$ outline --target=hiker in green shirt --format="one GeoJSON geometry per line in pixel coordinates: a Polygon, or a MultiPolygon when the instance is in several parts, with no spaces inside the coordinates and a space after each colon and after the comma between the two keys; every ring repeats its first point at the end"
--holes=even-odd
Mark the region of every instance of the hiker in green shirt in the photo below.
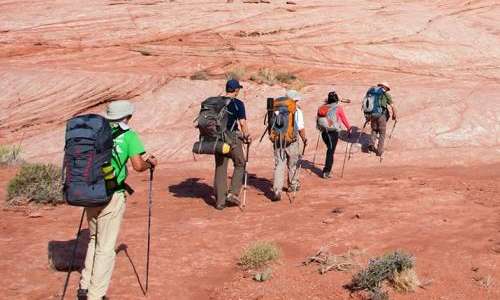
{"type": "Polygon", "coordinates": [[[386,133],[386,129],[387,123],[390,117],[389,108],[390,107],[392,111],[392,119],[397,122],[397,112],[391,96],[388,92],[390,91],[390,86],[386,83],[380,83],[376,86],[383,88],[383,93],[380,99],[380,105],[383,111],[381,116],[372,116],[366,121],[370,121],[371,129],[371,135],[368,147],[369,151],[375,152],[377,156],[382,156],[384,151],[384,145],[386,133]],[[379,135],[377,148],[375,148],[375,141],[377,137],[377,133],[379,135]]]}
{"type": "Polygon", "coordinates": [[[133,105],[128,101],[114,101],[109,104],[105,116],[110,122],[113,131],[114,145],[112,165],[118,186],[115,190],[111,200],[107,205],[100,207],[85,207],[90,234],[90,240],[88,245],[84,268],[81,273],[80,286],[77,296],[79,300],[95,300],[106,299],[105,295],[111,279],[115,258],[115,248],[121,223],[125,209],[126,196],[125,191],[128,187],[125,183],[128,173],[126,165],[129,159],[133,169],[139,173],[154,168],[157,164],[157,159],[150,155],[147,159],[142,158],[145,153],[143,144],[136,132],[131,129],[128,125],[134,111],[133,105]]]}

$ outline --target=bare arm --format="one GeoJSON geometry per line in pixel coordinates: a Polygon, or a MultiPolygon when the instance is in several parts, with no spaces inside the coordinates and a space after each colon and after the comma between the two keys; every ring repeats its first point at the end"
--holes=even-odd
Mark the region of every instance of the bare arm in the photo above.
{"type": "Polygon", "coordinates": [[[299,134],[304,144],[306,144],[307,143],[306,132],[304,127],[303,129],[299,130],[299,134]]]}
{"type": "Polygon", "coordinates": [[[246,119],[239,119],[238,122],[244,137],[245,137],[246,141],[250,143],[252,139],[249,133],[248,126],[246,119]]]}
{"type": "Polygon", "coordinates": [[[392,118],[393,120],[397,120],[397,114],[396,105],[395,107],[394,103],[388,105],[391,107],[392,113],[392,118]]]}
{"type": "Polygon", "coordinates": [[[136,155],[131,157],[130,158],[130,159],[133,169],[138,172],[142,172],[155,167],[157,164],[157,160],[154,156],[150,156],[148,159],[144,160],[142,156],[143,155],[136,155]]]}

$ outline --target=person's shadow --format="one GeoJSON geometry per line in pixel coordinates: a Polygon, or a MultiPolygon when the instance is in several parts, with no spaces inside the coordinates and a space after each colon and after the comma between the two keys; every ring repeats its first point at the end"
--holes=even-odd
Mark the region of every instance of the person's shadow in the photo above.
{"type": "Polygon", "coordinates": [[[81,229],[79,237],[75,257],[72,264],[72,257],[76,241],[76,239],[65,241],[49,241],[48,246],[48,256],[49,266],[53,269],[57,271],[67,272],[71,270],[80,272],[83,268],[86,254],[87,247],[89,240],[89,229],[81,229]]]}
{"type": "MultiPolygon", "coordinates": [[[[371,137],[370,134],[365,133],[362,129],[356,126],[352,126],[351,134],[350,135],[344,130],[341,131],[339,135],[339,139],[345,142],[346,142],[350,143],[348,151],[351,151],[351,153],[355,152],[354,148],[352,147],[358,147],[358,143],[362,152],[367,153],[368,153],[368,145],[371,137]]],[[[365,132],[367,130],[368,124],[365,128],[365,132]]]]}
{"type": "Polygon", "coordinates": [[[273,195],[273,183],[272,181],[268,179],[263,177],[259,177],[254,173],[249,173],[248,176],[248,185],[253,187],[261,192],[261,195],[265,195],[264,196],[269,199],[272,199],[273,195]]]}
{"type": "Polygon", "coordinates": [[[201,198],[207,205],[211,206],[215,206],[215,200],[213,196],[214,192],[213,187],[205,183],[201,182],[201,178],[188,178],[183,181],[179,183],[170,185],[168,188],[168,191],[178,198],[201,198]]]}
{"type": "MultiPolygon", "coordinates": [[[[311,172],[320,177],[322,176],[322,169],[316,166],[319,164],[316,162],[314,163],[308,160],[302,159],[300,162],[302,168],[311,172]]],[[[325,159],[322,156],[321,160],[325,159]]],[[[316,159],[318,159],[317,157],[316,159]]]]}

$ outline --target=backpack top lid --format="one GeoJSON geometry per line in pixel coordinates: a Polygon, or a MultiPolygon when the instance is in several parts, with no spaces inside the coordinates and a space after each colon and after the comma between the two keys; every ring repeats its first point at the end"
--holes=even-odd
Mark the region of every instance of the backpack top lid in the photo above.
{"type": "Polygon", "coordinates": [[[384,93],[384,89],[382,87],[378,86],[372,86],[367,92],[367,96],[369,95],[373,95],[380,96],[384,93]]]}
{"type": "Polygon", "coordinates": [[[74,117],[67,121],[65,137],[65,149],[71,145],[82,144],[93,144],[97,151],[102,151],[105,149],[112,148],[113,146],[112,130],[109,121],[101,115],[93,114],[87,114],[74,117]]]}
{"type": "Polygon", "coordinates": [[[279,110],[280,111],[284,108],[286,108],[287,112],[290,113],[295,113],[297,109],[297,106],[296,101],[287,97],[280,97],[273,100],[273,110],[277,111],[279,110]]]}

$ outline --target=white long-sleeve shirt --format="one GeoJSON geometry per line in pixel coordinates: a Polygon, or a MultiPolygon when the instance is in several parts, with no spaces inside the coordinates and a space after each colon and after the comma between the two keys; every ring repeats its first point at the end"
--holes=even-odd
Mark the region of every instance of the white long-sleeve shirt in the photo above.
{"type": "Polygon", "coordinates": [[[303,113],[301,109],[297,107],[296,114],[295,112],[294,119],[295,117],[294,123],[295,129],[297,132],[305,128],[304,119],[303,113]]]}

